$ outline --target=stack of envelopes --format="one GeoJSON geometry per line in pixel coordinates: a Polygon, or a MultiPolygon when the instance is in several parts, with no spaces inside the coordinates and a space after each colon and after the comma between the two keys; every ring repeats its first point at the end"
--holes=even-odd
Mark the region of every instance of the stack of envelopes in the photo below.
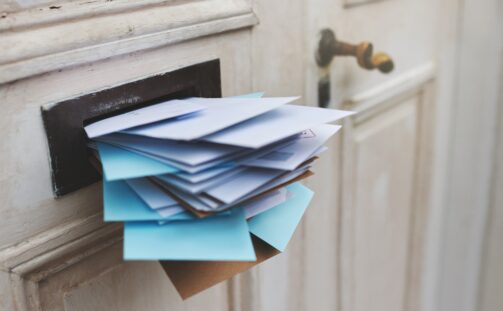
{"type": "Polygon", "coordinates": [[[124,221],[124,260],[159,260],[182,297],[186,298],[284,250],[312,197],[312,191],[296,182],[312,175],[310,169],[317,157],[327,149],[323,145],[341,126],[326,124],[348,116],[350,112],[289,104],[297,98],[261,98],[261,93],[231,98],[192,98],[168,101],[107,118],[87,125],[85,129],[96,157],[100,162],[103,175],[105,221],[124,221]]]}

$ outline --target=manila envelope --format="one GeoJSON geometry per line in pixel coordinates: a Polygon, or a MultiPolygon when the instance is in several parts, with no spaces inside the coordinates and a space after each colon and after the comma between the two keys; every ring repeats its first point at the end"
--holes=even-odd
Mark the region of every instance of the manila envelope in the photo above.
{"type": "Polygon", "coordinates": [[[258,264],[284,251],[313,196],[312,191],[298,182],[287,187],[288,191],[293,193],[292,198],[283,203],[248,220],[248,225],[251,236],[257,261],[160,261],[161,265],[182,298],[185,299],[245,271],[258,264]]]}
{"type": "Polygon", "coordinates": [[[249,269],[254,266],[280,253],[280,251],[257,238],[252,237],[253,244],[257,260],[256,261],[236,262],[231,261],[227,262],[219,261],[160,261],[161,265],[180,295],[184,300],[198,293],[249,269]]]}

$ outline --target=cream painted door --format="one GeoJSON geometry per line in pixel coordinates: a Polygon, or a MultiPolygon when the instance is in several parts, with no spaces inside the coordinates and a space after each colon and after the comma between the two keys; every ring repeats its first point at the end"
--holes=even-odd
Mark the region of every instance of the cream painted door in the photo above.
{"type": "MultiPolygon", "coordinates": [[[[332,27],[339,39],[355,43],[365,40],[374,43],[374,51],[385,51],[394,59],[395,69],[386,76],[376,70],[369,72],[358,67],[354,59],[335,58],[331,67],[333,86],[332,105],[357,111],[356,115],[345,123],[341,142],[335,149],[341,152],[338,175],[339,183],[338,207],[339,213],[337,281],[338,297],[336,302],[341,310],[349,311],[384,310],[388,311],[419,310],[424,258],[424,243],[429,215],[429,200],[431,181],[431,169],[435,99],[431,94],[435,76],[436,24],[435,15],[438,8],[436,1],[377,1],[347,1],[340,3],[338,9],[312,11],[321,18],[311,20],[313,28],[332,27]]],[[[315,7],[319,9],[329,5],[328,1],[315,7]]]]}
{"type": "Polygon", "coordinates": [[[425,252],[428,248],[427,235],[440,176],[434,169],[442,159],[443,123],[449,100],[444,81],[449,81],[449,55],[438,53],[440,46],[451,42],[436,34],[441,27],[450,27],[450,20],[440,19],[440,13],[451,10],[451,2],[403,0],[370,1],[330,0],[306,1],[297,0],[117,1],[97,1],[79,0],[69,2],[8,0],[0,6],[0,99],[3,112],[0,117],[3,134],[0,145],[0,309],[5,310],[290,310],[418,310],[428,300],[426,286],[425,252]],[[100,185],[96,184],[58,199],[52,197],[47,151],[40,114],[41,106],[212,59],[220,59],[224,96],[264,90],[269,96],[302,95],[304,104],[317,105],[319,79],[329,73],[331,82],[331,106],[354,110],[358,113],[344,123],[344,131],[330,142],[330,149],[317,164],[315,177],[307,183],[317,194],[286,252],[244,274],[185,301],[181,300],[157,262],[122,262],[121,226],[102,223],[100,185]],[[367,40],[393,57],[396,67],[389,76],[360,69],[354,59],[335,58],[329,69],[319,70],[314,57],[322,28],[333,28],[339,39],[354,43],[367,40]],[[441,67],[435,60],[444,56],[441,67]]]}
{"type": "Polygon", "coordinates": [[[317,193],[304,220],[285,254],[271,260],[242,278],[240,284],[243,310],[305,310],[378,311],[427,310],[431,301],[430,248],[436,248],[430,241],[435,239],[435,225],[441,193],[447,124],[446,120],[450,107],[450,85],[452,64],[453,20],[454,2],[399,0],[375,1],[320,0],[316,1],[258,1],[256,11],[261,22],[253,30],[254,53],[252,58],[254,88],[275,95],[298,92],[301,83],[304,91],[304,103],[317,106],[319,81],[328,75],[330,79],[330,106],[353,110],[358,113],[343,123],[343,132],[330,143],[330,151],[323,155],[315,170],[316,175],[306,183],[317,193]],[[319,69],[315,60],[321,29],[332,29],[340,40],[352,43],[367,41],[374,43],[375,50],[389,53],[395,62],[395,69],[388,75],[361,69],[354,58],[335,57],[329,68],[319,69]],[[298,82],[296,72],[302,72],[303,80],[298,82]],[[278,76],[286,81],[278,85],[278,76]]]}
{"type": "Polygon", "coordinates": [[[102,0],[52,1],[48,0],[30,1],[7,0],[0,4],[0,100],[3,111],[0,115],[0,126],[4,131],[0,146],[0,310],[88,311],[189,310],[226,310],[233,300],[230,283],[223,283],[187,301],[182,301],[158,262],[124,262],[122,258],[122,225],[102,222],[101,182],[56,199],[53,197],[47,144],[41,117],[41,106],[171,71],[184,67],[216,59],[220,61],[222,93],[227,96],[251,92],[251,30],[258,22],[250,2],[243,0],[174,1],[114,1],[102,0]]]}

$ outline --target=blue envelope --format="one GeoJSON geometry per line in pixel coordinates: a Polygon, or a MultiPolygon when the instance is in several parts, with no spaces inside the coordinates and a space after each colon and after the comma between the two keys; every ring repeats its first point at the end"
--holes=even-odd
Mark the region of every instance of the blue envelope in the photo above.
{"type": "Polygon", "coordinates": [[[284,251],[312,198],[314,193],[311,190],[299,183],[295,183],[286,187],[289,191],[293,193],[293,197],[279,205],[273,208],[255,216],[248,221],[249,228],[250,232],[262,240],[276,249],[282,252],[284,251]]]}
{"type": "Polygon", "coordinates": [[[137,221],[160,220],[168,221],[175,220],[189,219],[196,218],[188,212],[182,212],[167,218],[161,217],[156,211],[152,209],[128,186],[126,182],[121,180],[115,181],[109,181],[103,180],[104,215],[104,221],[137,221]]]}
{"type": "Polygon", "coordinates": [[[110,181],[114,180],[134,178],[148,176],[165,174],[177,172],[178,170],[171,166],[144,156],[105,143],[97,142],[97,146],[103,169],[105,179],[110,181]]]}
{"type": "MultiPolygon", "coordinates": [[[[121,221],[162,221],[166,222],[188,220],[198,219],[190,211],[184,211],[164,218],[151,208],[136,194],[126,182],[121,180],[115,181],[109,181],[103,180],[104,216],[104,220],[108,222],[121,221]]],[[[210,217],[217,217],[230,214],[230,211],[222,211],[210,217]]]]}
{"type": "Polygon", "coordinates": [[[256,261],[255,253],[243,210],[239,209],[229,215],[218,217],[211,217],[187,221],[173,222],[160,226],[157,222],[126,222],[124,228],[124,260],[182,260],[205,261],[256,261]]]}

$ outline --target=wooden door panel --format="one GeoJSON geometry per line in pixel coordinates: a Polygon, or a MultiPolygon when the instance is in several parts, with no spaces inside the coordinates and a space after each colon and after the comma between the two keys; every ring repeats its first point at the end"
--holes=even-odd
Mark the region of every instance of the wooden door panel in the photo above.
{"type": "Polygon", "coordinates": [[[340,305],[342,311],[360,311],[373,310],[398,311],[419,309],[423,278],[424,251],[430,191],[433,120],[431,79],[434,71],[431,66],[423,66],[423,70],[415,70],[391,81],[388,85],[380,86],[370,91],[371,96],[355,96],[349,103],[358,114],[345,121],[343,139],[342,180],[340,228],[340,258],[339,275],[340,305]]]}
{"type": "Polygon", "coordinates": [[[181,300],[174,287],[166,277],[162,268],[157,262],[133,262],[120,265],[78,286],[67,291],[63,296],[65,311],[86,311],[90,310],[99,311],[117,310],[126,311],[149,310],[153,311],[178,310],[204,310],[213,311],[226,309],[227,295],[226,284],[224,283],[196,296],[185,302],[181,300]]]}
{"type": "Polygon", "coordinates": [[[0,309],[33,310],[299,310],[406,310],[418,300],[422,258],[421,253],[428,198],[428,171],[432,142],[431,115],[426,110],[425,84],[436,75],[432,63],[436,26],[431,20],[438,7],[435,1],[275,1],[223,0],[170,2],[150,0],[134,8],[121,2],[80,0],[75,3],[86,15],[94,5],[99,9],[93,19],[74,14],[67,4],[47,16],[44,12],[8,14],[0,28],[23,28],[8,38],[37,38],[39,45],[17,46],[0,65],[0,82],[12,82],[0,88],[0,96],[6,109],[0,120],[6,124],[0,156],[0,169],[6,172],[0,180],[0,195],[5,201],[0,210],[4,220],[0,238],[0,309]],[[318,31],[325,27],[333,28],[341,39],[353,42],[369,40],[394,57],[397,67],[391,76],[360,70],[353,59],[336,58],[332,70],[332,103],[334,107],[352,97],[349,109],[358,111],[357,115],[346,122],[342,133],[330,142],[330,151],[323,155],[316,167],[316,175],[307,183],[317,194],[285,254],[183,303],[156,263],[123,263],[121,256],[120,228],[102,225],[100,211],[99,185],[95,185],[63,199],[53,200],[49,184],[49,172],[39,111],[41,105],[215,58],[221,59],[223,96],[264,90],[268,96],[304,95],[303,104],[316,105],[319,72],[314,60],[318,31]],[[76,35],[57,42],[46,39],[73,28],[76,35]],[[348,8],[349,2],[367,2],[372,4],[348,8]],[[96,30],[99,36],[90,36],[86,29],[96,30]],[[62,42],[69,46],[68,52],[60,49],[62,42]],[[118,19],[123,27],[115,29],[118,19]],[[25,153],[28,145],[33,152],[25,153]]]}
{"type": "Polygon", "coordinates": [[[354,172],[355,176],[353,192],[354,200],[353,207],[355,216],[354,227],[354,276],[355,280],[354,295],[354,310],[360,311],[369,310],[403,311],[403,301],[405,297],[408,254],[408,243],[411,231],[410,226],[412,195],[414,184],[414,171],[416,140],[417,98],[411,98],[383,114],[377,116],[357,126],[354,132],[354,149],[355,155],[354,172]]]}
{"type": "MultiPolygon", "coordinates": [[[[114,310],[134,311],[139,310],[222,310],[228,307],[228,283],[223,283],[185,301],[181,299],[158,262],[124,262],[122,258],[122,226],[102,224],[90,231],[90,223],[94,223],[102,215],[96,215],[88,223],[78,223],[70,228],[65,228],[70,232],[89,230],[84,236],[72,239],[71,233],[67,235],[65,243],[56,245],[51,235],[41,237],[28,251],[21,249],[12,249],[5,263],[9,265],[10,275],[9,279],[13,310],[49,310],[53,311],[114,310]]],[[[56,229],[57,233],[62,234],[67,231],[56,229]]],[[[0,301],[3,309],[7,302],[0,301]]]]}

